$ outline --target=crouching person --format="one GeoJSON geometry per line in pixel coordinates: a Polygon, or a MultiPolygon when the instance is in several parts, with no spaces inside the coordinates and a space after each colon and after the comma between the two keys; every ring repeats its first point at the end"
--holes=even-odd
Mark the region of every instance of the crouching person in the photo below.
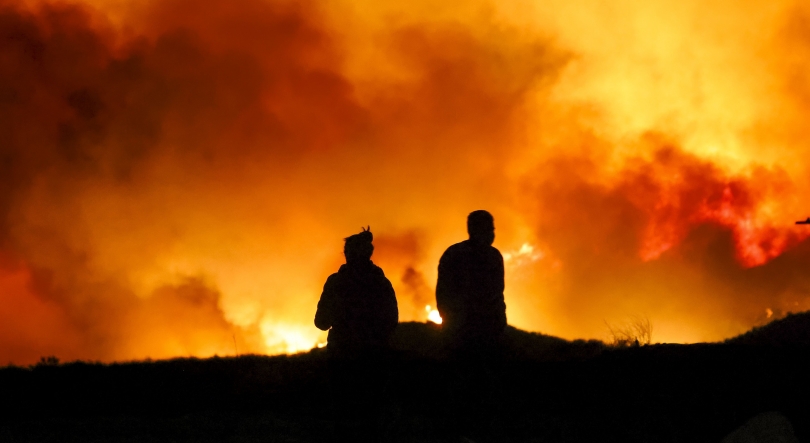
{"type": "Polygon", "coordinates": [[[334,416],[337,421],[337,439],[345,441],[372,441],[381,440],[380,413],[388,370],[389,342],[398,322],[398,307],[393,287],[380,268],[371,261],[373,250],[373,236],[369,229],[345,238],[344,251],[346,261],[337,272],[328,277],[318,304],[315,320],[315,326],[328,332],[327,345],[334,416]]]}

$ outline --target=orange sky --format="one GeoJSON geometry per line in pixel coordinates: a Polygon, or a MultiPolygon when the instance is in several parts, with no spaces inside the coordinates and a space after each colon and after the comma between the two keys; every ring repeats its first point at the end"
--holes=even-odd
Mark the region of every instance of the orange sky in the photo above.
{"type": "Polygon", "coordinates": [[[445,247],[465,238],[465,214],[486,208],[496,216],[497,246],[507,258],[507,315],[514,326],[568,338],[607,338],[608,327],[641,315],[652,320],[655,341],[689,342],[724,339],[786,312],[810,309],[810,229],[792,223],[810,215],[810,133],[805,122],[810,106],[810,9],[800,2],[590,1],[409,2],[404,4],[372,2],[189,1],[0,2],[0,298],[0,362],[31,363],[46,355],[103,361],[252,352],[292,352],[325,340],[311,322],[324,280],[342,261],[342,238],[369,224],[375,235],[375,258],[396,288],[402,320],[426,320],[426,304],[433,304],[437,261],[445,247]]]}

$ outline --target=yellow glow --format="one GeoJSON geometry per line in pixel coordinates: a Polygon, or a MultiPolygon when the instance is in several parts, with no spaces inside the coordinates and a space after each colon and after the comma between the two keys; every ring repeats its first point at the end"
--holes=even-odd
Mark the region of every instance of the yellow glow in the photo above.
{"type": "Polygon", "coordinates": [[[427,320],[436,324],[442,324],[442,319],[438,311],[439,310],[432,309],[430,305],[427,305],[425,311],[426,309],[427,315],[427,320]]]}
{"type": "Polygon", "coordinates": [[[267,321],[261,324],[261,331],[264,338],[264,342],[267,352],[273,354],[292,354],[313,349],[319,342],[319,331],[314,328],[291,324],[275,323],[267,321]]]}
{"type": "Polygon", "coordinates": [[[674,0],[577,1],[491,0],[390,2],[343,0],[325,2],[170,0],[20,0],[3,6],[44,58],[30,57],[25,41],[0,45],[0,75],[14,99],[1,101],[13,178],[0,177],[4,244],[0,250],[0,295],[14,294],[0,305],[0,354],[24,363],[58,349],[63,359],[114,359],[238,352],[294,353],[324,344],[326,336],[311,324],[324,280],[342,264],[342,239],[370,224],[376,237],[374,258],[396,289],[401,321],[442,321],[433,304],[438,261],[444,249],[466,238],[464,219],[472,209],[490,209],[497,225],[496,247],[504,254],[509,324],[566,338],[601,338],[604,318],[649,311],[660,338],[671,341],[719,340],[751,328],[753,318],[807,307],[805,285],[788,269],[799,254],[785,254],[810,236],[810,231],[791,223],[810,215],[810,133],[807,129],[810,59],[809,7],[802,1],[674,0]],[[748,281],[753,268],[763,273],[751,303],[739,304],[738,281],[748,281]],[[13,10],[24,3],[31,10],[16,15],[13,10]]]}

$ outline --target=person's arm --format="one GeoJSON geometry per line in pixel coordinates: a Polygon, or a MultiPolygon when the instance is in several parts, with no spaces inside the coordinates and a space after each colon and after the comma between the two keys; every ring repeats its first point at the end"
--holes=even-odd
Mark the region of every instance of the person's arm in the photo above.
{"type": "Polygon", "coordinates": [[[438,269],[438,276],[436,290],[436,307],[441,317],[445,318],[448,311],[452,296],[451,291],[451,279],[448,252],[446,251],[440,259],[438,269]]]}
{"type": "Polygon", "coordinates": [[[499,317],[500,322],[499,327],[504,330],[507,324],[505,299],[504,295],[505,285],[505,272],[503,256],[496,250],[498,255],[497,278],[497,288],[499,295],[499,317]]]}
{"type": "Polygon", "coordinates": [[[314,322],[316,327],[324,331],[328,330],[333,326],[335,311],[335,303],[337,294],[335,280],[331,275],[326,282],[317,307],[314,322]]]}
{"type": "Polygon", "coordinates": [[[436,293],[437,310],[439,311],[441,317],[446,321],[451,318],[457,318],[463,308],[460,304],[459,293],[459,258],[457,249],[452,246],[442,255],[439,263],[436,293]]]}
{"type": "Polygon", "coordinates": [[[385,318],[386,337],[390,337],[394,332],[398,323],[398,305],[394,289],[389,280],[385,278],[386,303],[385,318]]]}

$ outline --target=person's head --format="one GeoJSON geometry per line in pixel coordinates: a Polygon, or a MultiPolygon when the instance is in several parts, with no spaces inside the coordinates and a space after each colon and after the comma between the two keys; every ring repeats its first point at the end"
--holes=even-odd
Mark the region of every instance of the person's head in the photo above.
{"type": "Polygon", "coordinates": [[[495,235],[494,218],[490,213],[484,210],[477,210],[469,213],[467,220],[467,227],[470,240],[477,243],[491,245],[494,241],[495,235]]]}
{"type": "Polygon", "coordinates": [[[369,228],[364,228],[362,232],[345,238],[344,253],[347,263],[351,263],[362,262],[370,260],[374,249],[372,242],[373,240],[373,236],[369,228]]]}

